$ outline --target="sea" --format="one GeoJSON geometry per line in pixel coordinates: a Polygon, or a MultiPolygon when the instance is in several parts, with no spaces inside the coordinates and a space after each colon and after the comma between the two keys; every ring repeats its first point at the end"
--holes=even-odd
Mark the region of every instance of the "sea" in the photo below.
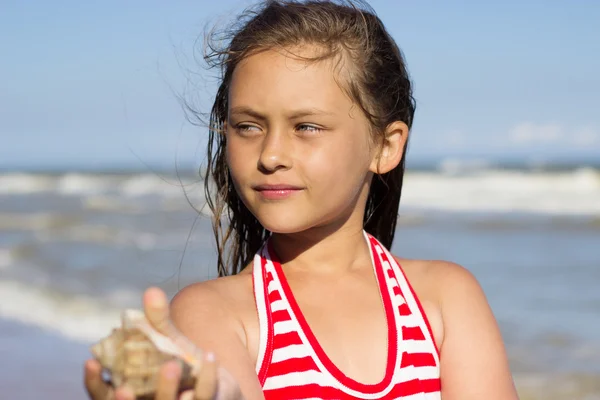
{"type": "MultiPolygon", "coordinates": [[[[216,277],[216,252],[199,172],[164,169],[61,169],[47,170],[5,169],[0,175],[0,399],[85,399],[82,364],[90,356],[89,345],[118,325],[120,312],[124,308],[141,306],[141,293],[149,286],[160,286],[171,296],[190,283],[216,277]]],[[[406,174],[395,242],[391,250],[400,257],[449,260],[467,267],[480,282],[503,333],[514,379],[522,399],[600,399],[600,157],[596,163],[560,165],[555,164],[470,162],[449,160],[409,168],[406,174]]]]}

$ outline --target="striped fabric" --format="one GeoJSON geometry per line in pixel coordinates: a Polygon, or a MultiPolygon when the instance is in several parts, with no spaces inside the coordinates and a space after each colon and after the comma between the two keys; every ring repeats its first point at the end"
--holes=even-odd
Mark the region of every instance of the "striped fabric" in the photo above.
{"type": "Polygon", "coordinates": [[[390,253],[372,236],[365,232],[365,238],[370,245],[374,270],[378,281],[388,323],[388,362],[383,380],[376,384],[363,384],[348,377],[334,365],[324,352],[313,334],[297,304],[284,275],[280,264],[267,241],[255,256],[253,274],[254,290],[260,325],[259,351],[256,368],[266,399],[385,399],[440,400],[439,355],[427,319],[417,298],[400,267],[390,253]]]}

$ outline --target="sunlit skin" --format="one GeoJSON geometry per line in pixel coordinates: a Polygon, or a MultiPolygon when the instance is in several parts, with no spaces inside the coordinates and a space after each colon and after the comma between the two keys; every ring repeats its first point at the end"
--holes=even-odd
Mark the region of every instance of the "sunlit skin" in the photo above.
{"type": "Polygon", "coordinates": [[[352,221],[360,230],[364,206],[372,173],[370,169],[375,152],[369,136],[369,124],[363,114],[338,87],[326,62],[323,67],[283,56],[275,51],[268,51],[246,59],[236,68],[231,85],[227,139],[227,160],[237,191],[244,202],[266,229],[276,233],[289,234],[324,228],[331,224],[352,221]],[[264,184],[284,184],[299,187],[287,199],[267,200],[255,187],[264,184]],[[273,68],[260,68],[268,63],[273,68]]]}
{"type": "MultiPolygon", "coordinates": [[[[400,163],[409,132],[405,123],[396,121],[374,136],[364,115],[338,84],[344,77],[333,70],[331,62],[306,63],[284,51],[269,50],[249,56],[235,68],[229,94],[229,115],[226,128],[228,166],[239,196],[265,228],[273,232],[273,243],[292,291],[314,334],[328,356],[346,376],[363,383],[378,383],[384,375],[387,353],[387,324],[367,245],[362,234],[362,222],[370,183],[375,173],[388,172],[400,163]]],[[[408,260],[397,258],[420,299],[431,326],[441,357],[442,399],[447,400],[513,400],[516,396],[501,336],[480,286],[470,273],[459,265],[442,261],[408,260]]],[[[155,288],[149,289],[144,296],[147,317],[160,329],[171,322],[201,349],[215,353],[218,364],[208,362],[196,391],[196,398],[210,398],[218,384],[218,399],[264,399],[255,369],[257,357],[259,328],[250,265],[237,275],[194,284],[179,292],[169,307],[164,293],[155,288]]],[[[86,383],[93,399],[107,399],[111,390],[100,382],[97,363],[89,362],[86,368],[86,383]]],[[[161,380],[161,400],[174,399],[179,371],[178,364],[165,365],[161,380]]],[[[288,50],[308,56],[314,55],[318,48],[307,46],[288,50]]],[[[123,387],[117,391],[118,399],[132,399],[123,387]]]]}
{"type": "MultiPolygon", "coordinates": [[[[312,64],[287,53],[266,51],[245,59],[235,70],[230,91],[229,117],[227,127],[227,160],[237,191],[244,202],[267,230],[275,233],[273,240],[280,256],[286,258],[287,245],[280,249],[280,242],[297,242],[302,248],[327,238],[346,241],[346,236],[351,235],[357,247],[368,256],[368,250],[361,236],[363,216],[370,182],[375,171],[386,172],[398,164],[408,132],[407,126],[401,122],[394,123],[388,131],[385,152],[392,156],[385,158],[377,140],[370,133],[369,122],[361,111],[341,89],[335,79],[331,60],[312,64]],[[260,189],[265,185],[288,185],[297,188],[281,199],[267,198],[260,189]]],[[[309,48],[304,50],[306,55],[313,56],[317,54],[309,48]]],[[[294,49],[293,53],[298,54],[301,49],[294,49]]]]}

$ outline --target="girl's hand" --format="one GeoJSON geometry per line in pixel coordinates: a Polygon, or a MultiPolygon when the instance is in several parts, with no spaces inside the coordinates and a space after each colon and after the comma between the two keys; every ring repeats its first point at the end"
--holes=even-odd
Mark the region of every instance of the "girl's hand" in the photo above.
{"type": "MultiPolygon", "coordinates": [[[[214,360],[206,360],[197,378],[196,389],[186,391],[179,393],[178,388],[181,371],[180,365],[173,361],[165,363],[162,367],[158,379],[158,385],[154,400],[204,400],[225,399],[238,400],[242,397],[223,397],[217,394],[218,379],[217,379],[218,369],[214,360]]],[[[114,389],[107,383],[102,380],[101,373],[101,365],[95,360],[88,360],[85,365],[85,384],[89,397],[94,400],[136,400],[132,391],[126,387],[114,389]]]]}
{"type": "MultiPolygon", "coordinates": [[[[229,373],[218,366],[213,353],[205,353],[202,358],[203,363],[197,376],[195,390],[189,390],[179,394],[178,389],[181,373],[181,366],[175,361],[165,363],[160,370],[155,400],[239,400],[243,399],[238,385],[229,373]]],[[[150,288],[145,292],[143,302],[146,316],[154,328],[191,352],[199,354],[203,353],[173,325],[169,317],[169,305],[164,292],[156,288],[150,288]]],[[[85,365],[85,384],[89,397],[94,400],[134,400],[135,398],[131,390],[126,387],[114,389],[102,379],[101,372],[102,368],[96,360],[88,360],[85,365]]]]}

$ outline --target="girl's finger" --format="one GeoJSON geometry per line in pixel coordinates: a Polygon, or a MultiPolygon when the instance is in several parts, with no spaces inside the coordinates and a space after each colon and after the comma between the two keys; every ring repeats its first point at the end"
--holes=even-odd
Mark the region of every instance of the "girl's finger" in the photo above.
{"type": "Polygon", "coordinates": [[[144,312],[148,320],[158,332],[159,332],[169,337],[172,332],[173,326],[172,326],[169,315],[169,305],[168,300],[164,292],[158,288],[153,287],[146,290],[143,297],[144,312]]]}
{"type": "Polygon", "coordinates": [[[200,367],[202,360],[202,356],[203,352],[188,338],[177,329],[170,319],[169,312],[169,303],[166,295],[161,289],[154,287],[146,290],[143,297],[143,301],[145,316],[153,327],[160,333],[170,338],[173,343],[182,351],[184,360],[196,368],[200,367]]]}
{"type": "Polygon", "coordinates": [[[114,400],[135,400],[135,396],[133,392],[129,388],[125,387],[121,387],[116,389],[114,396],[114,400]]]}
{"type": "Polygon", "coordinates": [[[176,361],[169,361],[161,367],[158,379],[155,400],[172,400],[176,399],[179,387],[180,379],[182,371],[181,372],[181,367],[176,361]]]}
{"type": "Polygon", "coordinates": [[[84,369],[85,371],[84,383],[89,396],[92,400],[103,400],[111,398],[112,394],[112,388],[102,380],[102,368],[99,362],[96,360],[91,359],[86,361],[84,369]]]}
{"type": "Polygon", "coordinates": [[[194,391],[194,400],[213,400],[216,396],[218,385],[218,372],[217,365],[214,353],[208,351],[204,358],[202,367],[199,374],[196,378],[196,383],[194,391]]]}

